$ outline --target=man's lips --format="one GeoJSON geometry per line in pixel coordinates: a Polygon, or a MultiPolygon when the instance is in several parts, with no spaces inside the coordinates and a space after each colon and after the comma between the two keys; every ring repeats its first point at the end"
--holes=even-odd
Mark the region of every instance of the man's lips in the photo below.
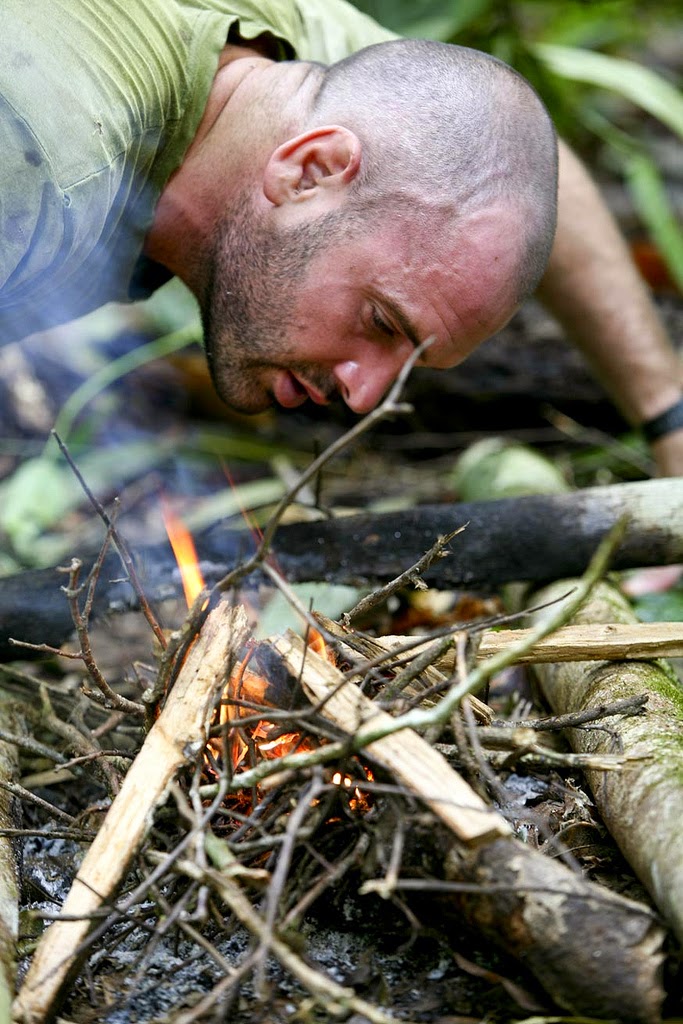
{"type": "Polygon", "coordinates": [[[275,375],[272,386],[273,396],[280,405],[286,408],[295,408],[301,405],[309,398],[316,404],[323,405],[328,404],[329,400],[326,396],[311,385],[301,380],[288,370],[280,370],[275,375]]]}

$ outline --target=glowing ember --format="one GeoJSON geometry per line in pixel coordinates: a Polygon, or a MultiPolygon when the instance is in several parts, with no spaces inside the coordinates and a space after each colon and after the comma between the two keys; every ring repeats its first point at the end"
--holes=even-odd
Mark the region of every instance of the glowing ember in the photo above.
{"type": "MultiPolygon", "coordinates": [[[[369,794],[363,790],[362,785],[358,785],[358,780],[355,780],[350,776],[337,771],[332,776],[332,783],[345,789],[351,791],[350,798],[348,804],[349,808],[354,811],[364,813],[370,810],[371,804],[369,794]]],[[[374,776],[370,769],[361,766],[368,782],[374,781],[374,776]]]]}
{"type": "Polygon", "coordinates": [[[200,570],[195,546],[191,535],[181,520],[168,505],[162,504],[162,512],[166,529],[181,575],[185,596],[189,608],[192,604],[204,587],[204,580],[200,570]]]}

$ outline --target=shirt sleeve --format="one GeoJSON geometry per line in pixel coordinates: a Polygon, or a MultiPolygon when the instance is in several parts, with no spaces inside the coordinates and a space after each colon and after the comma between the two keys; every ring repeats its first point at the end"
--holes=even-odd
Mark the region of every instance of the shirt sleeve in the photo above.
{"type": "Polygon", "coordinates": [[[64,229],[63,211],[64,201],[62,194],[53,181],[50,167],[45,155],[30,128],[4,97],[0,95],[0,235],[2,242],[0,249],[0,345],[24,333],[24,327],[16,322],[20,309],[40,282],[58,252],[64,229]]]}
{"type": "Polygon", "coordinates": [[[399,38],[397,34],[385,28],[344,0],[295,0],[302,22],[302,31],[296,47],[298,59],[319,61],[326,64],[331,64],[369,45],[399,38]]]}

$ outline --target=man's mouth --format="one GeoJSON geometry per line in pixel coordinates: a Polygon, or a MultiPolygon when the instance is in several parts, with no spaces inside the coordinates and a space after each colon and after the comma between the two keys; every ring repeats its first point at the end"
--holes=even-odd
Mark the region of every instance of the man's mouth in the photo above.
{"type": "Polygon", "coordinates": [[[303,381],[289,370],[281,370],[276,373],[273,381],[272,390],[275,400],[282,406],[286,408],[296,408],[310,398],[315,404],[324,405],[329,403],[327,396],[311,385],[303,381]]]}

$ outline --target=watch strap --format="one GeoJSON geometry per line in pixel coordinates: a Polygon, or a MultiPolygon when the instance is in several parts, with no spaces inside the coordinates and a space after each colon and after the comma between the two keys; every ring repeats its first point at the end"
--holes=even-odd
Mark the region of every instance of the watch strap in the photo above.
{"type": "Polygon", "coordinates": [[[658,415],[644,422],[641,426],[642,433],[650,443],[679,429],[683,429],[683,396],[678,401],[658,415]]]}

